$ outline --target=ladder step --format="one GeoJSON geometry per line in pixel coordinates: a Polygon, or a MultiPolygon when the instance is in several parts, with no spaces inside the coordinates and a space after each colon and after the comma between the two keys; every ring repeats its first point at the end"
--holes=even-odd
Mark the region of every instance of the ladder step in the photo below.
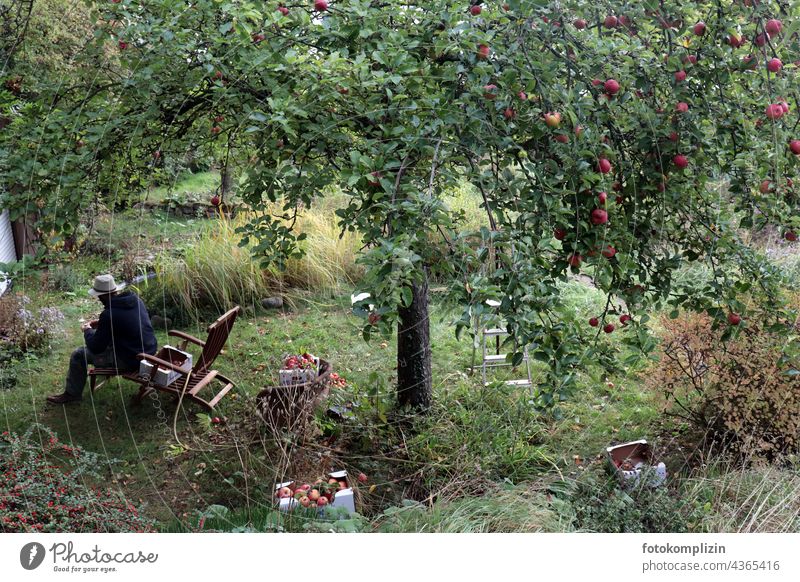
{"type": "Polygon", "coordinates": [[[510,380],[505,382],[507,385],[524,387],[522,386],[531,386],[531,382],[527,379],[520,379],[518,380],[510,380]]]}
{"type": "MultiPolygon", "coordinates": [[[[512,366],[511,362],[507,360],[507,354],[500,354],[496,355],[492,354],[493,355],[488,355],[484,358],[484,362],[489,366],[504,366],[502,365],[512,366]]],[[[527,362],[528,360],[527,354],[523,358],[521,363],[527,362]]]]}
{"type": "MultiPolygon", "coordinates": [[[[520,379],[518,380],[509,380],[504,382],[506,385],[522,387],[527,387],[532,385],[530,381],[526,379],[520,379]]],[[[492,384],[492,382],[486,382],[484,386],[488,386],[492,384]]]]}
{"type": "Polygon", "coordinates": [[[484,336],[494,336],[507,335],[508,331],[504,328],[488,328],[483,330],[484,336]]]}

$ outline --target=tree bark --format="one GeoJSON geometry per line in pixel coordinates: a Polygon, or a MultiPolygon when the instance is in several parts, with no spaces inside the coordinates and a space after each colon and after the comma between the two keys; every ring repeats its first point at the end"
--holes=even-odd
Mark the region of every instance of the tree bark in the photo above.
{"type": "Polygon", "coordinates": [[[398,401],[401,406],[408,405],[420,409],[426,409],[431,405],[432,397],[431,351],[428,303],[428,285],[427,279],[421,283],[412,285],[413,301],[409,307],[401,307],[399,311],[397,368],[398,376],[398,401]]]}

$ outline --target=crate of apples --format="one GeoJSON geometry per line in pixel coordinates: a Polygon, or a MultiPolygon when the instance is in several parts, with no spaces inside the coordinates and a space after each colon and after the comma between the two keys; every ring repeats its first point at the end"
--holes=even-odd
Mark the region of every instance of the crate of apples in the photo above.
{"type": "Polygon", "coordinates": [[[278,484],[275,489],[275,498],[281,510],[287,511],[299,506],[306,508],[321,509],[328,506],[335,507],[345,507],[350,513],[355,512],[354,495],[353,490],[348,480],[346,471],[331,472],[326,479],[318,479],[312,484],[307,483],[299,484],[293,481],[278,484]]]}

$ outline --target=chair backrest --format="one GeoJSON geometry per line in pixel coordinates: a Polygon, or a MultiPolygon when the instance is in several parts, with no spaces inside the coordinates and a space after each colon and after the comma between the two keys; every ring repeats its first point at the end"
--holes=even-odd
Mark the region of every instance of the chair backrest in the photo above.
{"type": "Polygon", "coordinates": [[[198,374],[203,374],[207,372],[223,348],[228,338],[237,316],[241,312],[241,307],[236,306],[221,316],[213,323],[208,328],[208,335],[205,345],[199,358],[193,369],[193,373],[198,374]]]}

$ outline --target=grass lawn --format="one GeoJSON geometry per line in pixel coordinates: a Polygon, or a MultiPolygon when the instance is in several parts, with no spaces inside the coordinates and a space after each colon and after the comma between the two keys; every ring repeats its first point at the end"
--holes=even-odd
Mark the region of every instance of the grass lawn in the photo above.
{"type": "MultiPolygon", "coordinates": [[[[55,406],[45,403],[46,395],[61,392],[70,352],[82,343],[78,320],[96,315],[101,306],[84,291],[93,275],[103,272],[136,274],[160,255],[162,260],[229,242],[208,220],[176,218],[164,213],[131,210],[100,216],[78,254],[16,281],[14,291],[30,296],[32,308],[56,305],[65,315],[64,327],[39,354],[6,364],[17,385],[0,390],[1,429],[21,434],[35,422],[51,428],[66,442],[99,454],[103,482],[136,503],[166,531],[196,529],[200,513],[211,508],[206,529],[276,531],[573,531],[763,531],[791,531],[798,526],[797,466],[741,467],[722,458],[706,458],[679,421],[663,415],[658,393],[647,387],[648,365],[621,370],[611,377],[596,363],[580,374],[577,392],[551,415],[531,407],[529,391],[498,384],[483,387],[480,371],[470,374],[474,347],[467,334],[457,341],[451,324],[458,314],[434,294],[430,320],[433,355],[434,405],[427,415],[411,419],[395,407],[396,338],[361,339],[361,321],[350,312],[351,284],[327,284],[324,293],[288,289],[292,309],[266,311],[254,299],[245,308],[215,366],[237,384],[211,416],[192,404],[181,404],[162,394],[133,407],[137,385],[115,378],[78,405],[55,406]],[[315,432],[304,442],[288,434],[272,436],[255,413],[255,396],[266,386],[275,385],[283,355],[308,351],[327,359],[349,384],[333,391],[326,405],[348,407],[343,418],[333,419],[321,410],[314,420],[315,432]],[[310,517],[276,515],[271,504],[274,484],[289,478],[310,482],[334,468],[346,468],[351,475],[365,472],[370,480],[356,492],[361,517],[333,522],[310,517]],[[669,486],[626,494],[605,474],[602,454],[606,445],[645,437],[653,442],[669,465],[669,486]]],[[[580,321],[599,311],[605,298],[583,282],[564,282],[565,309],[580,321]]],[[[219,310],[178,328],[201,338],[219,310]]],[[[337,259],[319,253],[314,261],[296,264],[297,280],[304,280],[304,272],[337,259]]],[[[599,340],[622,352],[625,329],[599,340]]],[[[497,380],[524,376],[524,370],[489,372],[497,380]]],[[[534,384],[543,373],[540,362],[532,364],[534,384]]],[[[157,330],[159,346],[170,342],[163,327],[157,330]]],[[[158,295],[149,307],[160,310],[158,295]]],[[[351,257],[346,247],[337,257],[351,257]]]]}

